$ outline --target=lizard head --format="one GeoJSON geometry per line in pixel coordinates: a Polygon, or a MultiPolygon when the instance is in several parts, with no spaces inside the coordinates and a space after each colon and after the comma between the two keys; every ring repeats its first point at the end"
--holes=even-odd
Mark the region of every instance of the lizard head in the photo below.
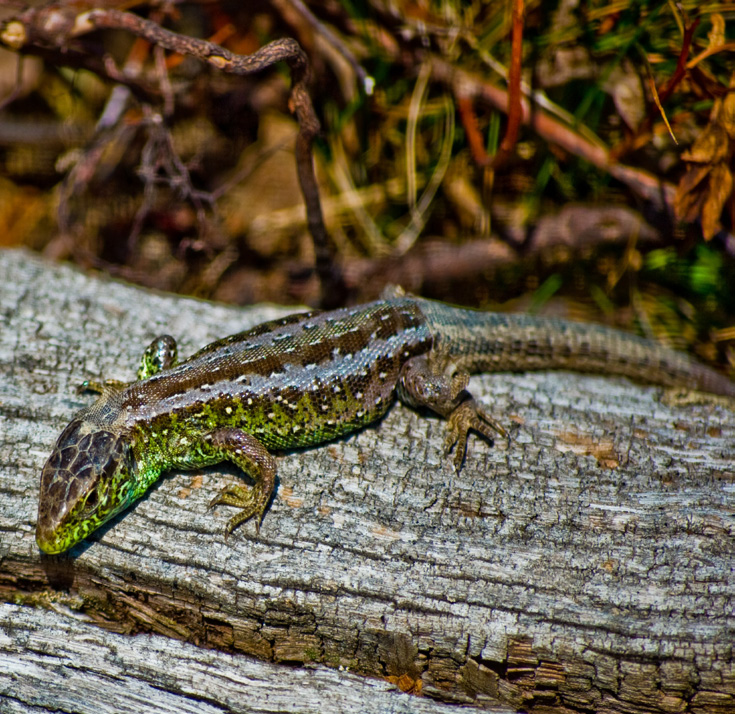
{"type": "Polygon", "coordinates": [[[102,428],[94,420],[86,419],[84,411],[66,427],[58,439],[54,449],[42,472],[41,478],[36,540],[39,547],[44,553],[53,554],[63,552],[74,545],[126,507],[133,500],[133,462],[130,448],[125,438],[102,428]]]}

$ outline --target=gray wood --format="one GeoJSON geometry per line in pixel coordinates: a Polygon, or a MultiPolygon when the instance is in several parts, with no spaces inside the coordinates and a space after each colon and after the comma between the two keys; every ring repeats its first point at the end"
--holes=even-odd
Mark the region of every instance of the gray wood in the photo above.
{"type": "Polygon", "coordinates": [[[248,523],[225,541],[222,530],[231,511],[222,506],[208,512],[207,503],[236,472],[213,469],[168,476],[141,502],[66,557],[41,559],[33,539],[39,472],[59,431],[90,397],[74,395],[74,386],[89,377],[133,378],[142,349],[157,333],[175,334],[185,356],[208,341],[283,313],[275,308],[239,309],[150,293],[41,262],[23,253],[0,252],[0,590],[5,598],[36,603],[43,592],[117,633],[149,632],[288,665],[320,663],[378,677],[392,676],[421,682],[423,693],[446,701],[486,706],[499,700],[512,707],[538,711],[661,712],[735,712],[735,547],[735,412],[712,402],[675,407],[661,400],[662,391],[614,379],[559,373],[488,375],[473,379],[472,390],[514,433],[509,446],[472,440],[467,465],[458,476],[442,456],[443,424],[397,405],[381,424],[328,446],[280,456],[278,492],[258,536],[248,523]]]}
{"type": "Polygon", "coordinates": [[[401,693],[389,683],[318,665],[296,668],[262,662],[249,657],[208,650],[159,635],[141,635],[134,637],[111,633],[66,614],[15,605],[0,603],[0,711],[9,714],[36,712],[76,712],[82,714],[215,714],[221,711],[259,713],[312,711],[327,714],[364,711],[391,714],[451,714],[457,707],[401,693]]]}

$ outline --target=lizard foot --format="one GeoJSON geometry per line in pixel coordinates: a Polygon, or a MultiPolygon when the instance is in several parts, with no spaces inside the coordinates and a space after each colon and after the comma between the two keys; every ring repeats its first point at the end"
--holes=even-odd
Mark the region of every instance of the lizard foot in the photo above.
{"type": "Polygon", "coordinates": [[[263,499],[256,488],[246,489],[236,484],[230,484],[211,500],[209,508],[219,505],[233,506],[242,509],[230,518],[224,531],[228,537],[235,528],[252,517],[257,515],[256,526],[256,531],[259,531],[266,503],[261,503],[263,499]]]}
{"type": "Polygon", "coordinates": [[[426,407],[446,418],[448,422],[448,432],[445,442],[445,455],[454,451],[454,467],[457,472],[461,469],[466,453],[468,434],[471,429],[492,441],[495,433],[507,438],[507,431],[479,405],[467,391],[469,380],[469,374],[456,368],[446,354],[438,352],[428,356],[424,355],[409,359],[402,367],[397,386],[399,398],[411,407],[426,407]]]}
{"type": "Polygon", "coordinates": [[[445,454],[449,454],[454,449],[454,468],[459,473],[465,458],[469,431],[472,430],[492,441],[495,433],[507,439],[509,433],[471,397],[454,409],[448,417],[448,432],[444,444],[445,454]]]}
{"type": "Polygon", "coordinates": [[[86,380],[77,386],[76,390],[78,394],[80,394],[87,391],[102,394],[119,391],[123,389],[127,386],[127,383],[113,379],[108,379],[103,382],[92,380],[86,380]]]}
{"type": "Polygon", "coordinates": [[[178,353],[176,340],[172,337],[168,335],[161,335],[154,340],[146,349],[142,357],[140,366],[137,375],[138,380],[143,380],[160,372],[176,365],[178,358],[178,353]]]}

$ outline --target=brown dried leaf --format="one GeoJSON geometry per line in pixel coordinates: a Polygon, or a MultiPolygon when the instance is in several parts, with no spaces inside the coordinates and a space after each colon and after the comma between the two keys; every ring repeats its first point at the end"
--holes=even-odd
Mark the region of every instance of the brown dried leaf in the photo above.
{"type": "Polygon", "coordinates": [[[709,178],[709,189],[702,207],[701,215],[703,235],[706,240],[711,239],[718,231],[720,227],[720,218],[724,205],[732,190],[733,180],[732,174],[725,163],[719,163],[712,168],[709,178]]]}
{"type": "Polygon", "coordinates": [[[725,43],[726,39],[725,32],[725,20],[722,14],[718,13],[711,13],[710,20],[712,26],[710,31],[708,34],[709,48],[716,48],[725,43]]]}
{"type": "Polygon", "coordinates": [[[640,77],[633,66],[626,64],[625,66],[616,68],[611,74],[604,88],[612,97],[619,115],[625,123],[631,130],[635,130],[641,123],[646,115],[646,100],[640,77]]]}
{"type": "Polygon", "coordinates": [[[721,161],[727,156],[729,146],[728,135],[724,128],[720,123],[716,122],[710,122],[695,141],[690,150],[682,154],[682,159],[685,161],[704,164],[710,164],[721,161]]]}
{"type": "Polygon", "coordinates": [[[710,166],[690,166],[678,185],[674,200],[674,209],[680,220],[691,222],[697,219],[700,214],[700,208],[704,198],[710,166]]]}
{"type": "Polygon", "coordinates": [[[731,140],[735,140],[735,90],[735,73],[734,71],[729,84],[730,91],[724,98],[719,116],[719,120],[721,125],[727,133],[731,140]]]}
{"type": "Polygon", "coordinates": [[[733,176],[729,166],[733,151],[732,138],[735,134],[735,93],[731,93],[723,100],[717,100],[712,110],[709,123],[696,140],[689,151],[682,154],[682,158],[689,163],[686,173],[679,182],[674,200],[674,209],[680,219],[688,221],[701,220],[703,235],[706,240],[711,239],[720,228],[720,218],[725,204],[732,192],[733,186],[733,176]]]}

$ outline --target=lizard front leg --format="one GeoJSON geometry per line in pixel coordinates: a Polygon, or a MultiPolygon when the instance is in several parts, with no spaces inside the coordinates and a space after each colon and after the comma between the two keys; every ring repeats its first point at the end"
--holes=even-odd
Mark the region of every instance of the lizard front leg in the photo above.
{"type": "Polygon", "coordinates": [[[459,371],[449,358],[445,359],[435,353],[413,357],[404,364],[399,375],[397,389],[399,398],[406,404],[415,408],[428,408],[447,419],[448,423],[448,432],[445,441],[445,453],[449,454],[454,448],[454,466],[457,471],[461,469],[465,456],[469,431],[473,430],[492,441],[494,432],[506,438],[507,431],[476,402],[466,389],[469,382],[469,374],[459,371]]]}
{"type": "Polygon", "coordinates": [[[266,507],[274,491],[276,472],[276,460],[256,438],[244,431],[236,428],[226,427],[207,432],[192,446],[188,447],[184,454],[174,459],[173,465],[189,469],[230,461],[254,479],[254,485],[248,489],[236,484],[229,484],[210,503],[210,508],[216,505],[226,505],[242,509],[230,518],[226,527],[227,536],[239,525],[253,516],[257,516],[256,527],[258,531],[266,507]]]}

